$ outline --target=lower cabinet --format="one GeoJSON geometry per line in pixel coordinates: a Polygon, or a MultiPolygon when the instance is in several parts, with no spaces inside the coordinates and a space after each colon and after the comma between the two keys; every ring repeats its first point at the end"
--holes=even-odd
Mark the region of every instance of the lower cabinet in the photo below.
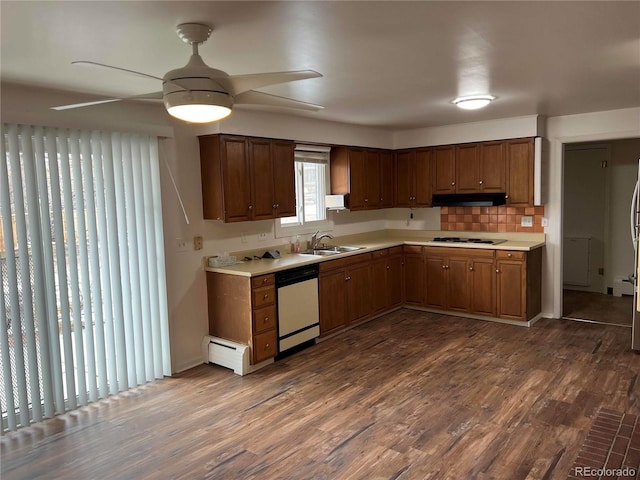
{"type": "MultiPolygon", "coordinates": [[[[438,247],[424,247],[424,287],[422,291],[410,291],[408,287],[406,291],[407,299],[410,293],[417,305],[440,310],[522,321],[529,321],[541,312],[541,268],[542,248],[527,252],[521,251],[492,250],[438,247]],[[422,293],[422,304],[418,303],[421,294],[422,293]]],[[[419,265],[416,253],[405,254],[405,282],[408,282],[409,271],[406,266],[410,261],[415,265],[419,265]]],[[[415,267],[412,276],[421,275],[415,267]]],[[[415,285],[420,284],[414,280],[415,285]]]]}
{"type": "Polygon", "coordinates": [[[319,286],[320,316],[320,337],[327,336],[403,304],[403,264],[402,247],[395,247],[320,263],[319,286]]]}
{"type": "Polygon", "coordinates": [[[423,246],[405,245],[403,247],[404,273],[404,303],[413,306],[424,306],[425,280],[425,264],[423,250],[423,246]]]}
{"type": "Polygon", "coordinates": [[[541,279],[542,249],[537,249],[528,252],[512,251],[497,251],[496,260],[497,298],[497,317],[507,319],[528,321],[541,312],[541,279]]]}
{"type": "Polygon", "coordinates": [[[277,325],[275,279],[273,274],[264,275],[255,277],[248,277],[211,272],[206,272],[208,305],[209,334],[214,336],[249,345],[251,349],[251,365],[277,356],[277,325]]]}

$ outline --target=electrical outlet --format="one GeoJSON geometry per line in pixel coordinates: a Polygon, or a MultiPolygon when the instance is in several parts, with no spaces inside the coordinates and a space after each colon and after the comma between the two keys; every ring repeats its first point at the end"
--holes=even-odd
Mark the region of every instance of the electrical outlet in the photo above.
{"type": "Polygon", "coordinates": [[[241,233],[241,243],[242,243],[246,244],[247,242],[247,238],[246,233],[241,233]]]}
{"type": "Polygon", "coordinates": [[[194,236],[193,239],[193,249],[196,250],[201,250],[203,247],[203,237],[201,236],[194,236]]]}
{"type": "Polygon", "coordinates": [[[189,248],[188,246],[188,242],[183,238],[177,238],[176,241],[176,247],[178,252],[187,252],[189,248]]]}
{"type": "Polygon", "coordinates": [[[266,241],[267,239],[267,233],[265,232],[260,232],[258,235],[258,240],[261,241],[266,241]]]}
{"type": "Polygon", "coordinates": [[[541,226],[544,227],[548,227],[548,219],[547,217],[543,217],[541,220],[541,226]]]}
{"type": "Polygon", "coordinates": [[[521,219],[521,226],[524,227],[532,227],[533,225],[533,217],[531,216],[522,216],[521,219]]]}

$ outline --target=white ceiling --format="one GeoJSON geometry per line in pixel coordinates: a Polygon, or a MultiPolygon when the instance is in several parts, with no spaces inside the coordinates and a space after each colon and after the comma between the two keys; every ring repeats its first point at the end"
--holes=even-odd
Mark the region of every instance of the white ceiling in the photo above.
{"type": "Polygon", "coordinates": [[[640,2],[519,2],[395,2],[308,2],[48,1],[41,2],[1,0],[0,5],[1,23],[0,80],[80,92],[77,101],[92,100],[92,95],[127,96],[161,90],[157,82],[133,76],[71,65],[72,60],[92,60],[159,76],[186,63],[191,50],[175,34],[175,25],[184,22],[205,22],[214,26],[212,37],[199,50],[205,62],[232,75],[285,70],[315,69],[325,77],[265,88],[261,90],[326,106],[319,113],[292,113],[328,120],[394,129],[434,126],[535,114],[553,116],[640,106],[640,2]],[[449,103],[455,96],[489,92],[498,97],[488,108],[473,112],[460,110],[449,103]]]}

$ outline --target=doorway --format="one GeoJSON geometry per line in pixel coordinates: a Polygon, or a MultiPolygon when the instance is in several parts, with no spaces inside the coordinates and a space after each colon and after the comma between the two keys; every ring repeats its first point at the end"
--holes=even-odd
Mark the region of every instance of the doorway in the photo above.
{"type": "Polygon", "coordinates": [[[564,146],[563,209],[563,318],[631,327],[633,290],[632,284],[627,281],[632,272],[634,250],[628,232],[628,213],[635,177],[630,174],[640,143],[639,139],[601,143],[568,144],[564,146]]]}

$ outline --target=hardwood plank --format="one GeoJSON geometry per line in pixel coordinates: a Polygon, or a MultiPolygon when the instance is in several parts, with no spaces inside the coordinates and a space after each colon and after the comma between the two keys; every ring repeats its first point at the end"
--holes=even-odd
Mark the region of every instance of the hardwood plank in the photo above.
{"type": "Polygon", "coordinates": [[[204,365],[1,437],[2,480],[29,478],[175,478],[179,479],[278,478],[314,479],[535,478],[566,478],[600,407],[639,416],[639,382],[640,356],[628,350],[629,330],[621,327],[542,319],[530,329],[403,309],[356,327],[243,378],[219,366],[204,365]]]}

